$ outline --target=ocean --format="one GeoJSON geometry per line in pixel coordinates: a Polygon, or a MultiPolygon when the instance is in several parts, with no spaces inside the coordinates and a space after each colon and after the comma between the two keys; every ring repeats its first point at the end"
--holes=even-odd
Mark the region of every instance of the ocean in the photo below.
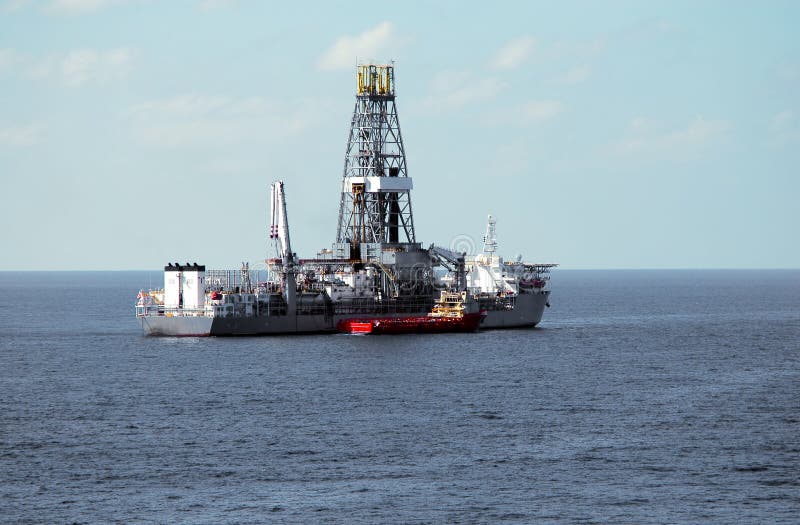
{"type": "Polygon", "coordinates": [[[0,272],[0,523],[197,523],[220,524],[291,523],[426,523],[661,524],[800,523],[800,271],[558,271],[553,273],[551,304],[539,328],[459,334],[392,336],[323,335],[225,338],[144,338],[132,310],[138,290],[161,282],[161,272],[0,272]]]}

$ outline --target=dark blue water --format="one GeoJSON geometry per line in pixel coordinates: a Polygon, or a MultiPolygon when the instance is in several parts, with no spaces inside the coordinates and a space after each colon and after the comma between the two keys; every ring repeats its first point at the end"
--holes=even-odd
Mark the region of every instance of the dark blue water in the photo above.
{"type": "Polygon", "coordinates": [[[0,521],[15,523],[798,523],[800,514],[800,271],[559,271],[553,278],[552,304],[540,329],[422,336],[318,336],[183,339],[143,338],[133,317],[134,296],[151,279],[148,273],[0,273],[0,521]]]}

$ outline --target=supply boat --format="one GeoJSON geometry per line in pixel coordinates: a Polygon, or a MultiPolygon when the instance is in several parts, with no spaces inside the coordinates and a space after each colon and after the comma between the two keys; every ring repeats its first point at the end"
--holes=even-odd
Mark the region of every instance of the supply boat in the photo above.
{"type": "Polygon", "coordinates": [[[397,334],[418,333],[475,332],[486,313],[478,311],[478,302],[468,296],[468,292],[454,292],[442,291],[431,312],[424,316],[382,317],[376,318],[357,318],[343,319],[337,323],[337,330],[342,333],[359,334],[397,334]]]}

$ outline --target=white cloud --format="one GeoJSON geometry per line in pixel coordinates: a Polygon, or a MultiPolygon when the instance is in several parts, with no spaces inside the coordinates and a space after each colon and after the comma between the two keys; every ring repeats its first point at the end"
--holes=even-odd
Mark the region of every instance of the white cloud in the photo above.
{"type": "Polygon", "coordinates": [[[519,112],[523,119],[529,122],[541,121],[550,119],[561,113],[564,109],[563,103],[553,100],[537,100],[528,102],[521,107],[519,112]]]}
{"type": "Polygon", "coordinates": [[[283,136],[297,135],[316,125],[321,114],[334,106],[322,100],[310,99],[277,102],[258,97],[237,97],[188,93],[165,99],[147,101],[130,108],[124,115],[132,124],[135,133],[139,139],[148,144],[160,147],[208,147],[275,140],[283,136]]]}
{"type": "Polygon", "coordinates": [[[443,93],[456,90],[463,87],[467,82],[471,80],[472,73],[468,71],[457,71],[445,70],[439,72],[432,78],[430,86],[431,90],[436,93],[443,93]]]}
{"type": "Polygon", "coordinates": [[[779,66],[777,72],[779,79],[793,83],[800,80],[800,64],[793,64],[790,63],[779,66]]]}
{"type": "Polygon", "coordinates": [[[790,110],[785,110],[780,112],[773,116],[771,120],[771,126],[770,126],[773,131],[782,131],[788,128],[794,120],[794,113],[790,110]]]}
{"type": "Polygon", "coordinates": [[[27,147],[36,144],[39,140],[40,131],[39,126],[31,125],[23,126],[0,127],[0,147],[27,147]]]}
{"type": "Polygon", "coordinates": [[[657,123],[640,117],[632,120],[630,124],[628,135],[611,146],[614,153],[624,156],[633,156],[641,154],[655,154],[662,153],[681,157],[699,150],[713,143],[722,137],[730,127],[728,121],[707,119],[702,116],[697,116],[684,128],[666,132],[658,130],[657,123]]]}
{"type": "Polygon", "coordinates": [[[23,60],[21,55],[15,50],[10,48],[0,49],[0,74],[4,71],[12,68],[23,60]]]}
{"type": "Polygon", "coordinates": [[[1,9],[5,12],[14,12],[19,11],[31,4],[31,0],[8,0],[4,2],[1,9]]]}
{"type": "Polygon", "coordinates": [[[31,78],[38,79],[44,79],[53,76],[57,70],[58,57],[50,56],[34,62],[29,62],[26,66],[25,75],[31,78]]]}
{"type": "Polygon", "coordinates": [[[517,38],[509,42],[500,49],[491,60],[490,66],[499,70],[508,70],[517,68],[525,62],[534,51],[535,43],[535,39],[531,36],[526,35],[517,38]]]}
{"type": "Polygon", "coordinates": [[[582,66],[577,66],[571,69],[558,79],[559,83],[567,85],[573,85],[581,83],[588,79],[591,73],[591,68],[587,65],[580,65],[582,66]]]}
{"type": "Polygon", "coordinates": [[[793,111],[787,109],[776,114],[771,118],[769,128],[773,142],[779,146],[784,146],[790,144],[800,143],[800,127],[798,127],[796,117],[793,111]]]}
{"type": "Polygon", "coordinates": [[[102,84],[126,78],[132,70],[134,53],[130,48],[119,48],[108,50],[80,49],[70,51],[63,55],[52,55],[33,63],[26,72],[29,77],[40,79],[53,78],[71,87],[77,87],[91,83],[102,84]]]}
{"type": "Polygon", "coordinates": [[[97,11],[112,5],[122,3],[122,0],[52,0],[44,6],[44,11],[49,14],[73,14],[97,11]]]}
{"type": "Polygon", "coordinates": [[[232,7],[236,3],[235,0],[201,0],[198,4],[198,8],[204,11],[208,11],[223,8],[232,7]]]}
{"type": "Polygon", "coordinates": [[[551,120],[565,111],[566,107],[562,102],[555,100],[548,100],[531,100],[515,107],[502,110],[495,111],[486,119],[487,123],[497,125],[527,125],[535,123],[539,123],[551,120]]]}
{"type": "Polygon", "coordinates": [[[606,37],[598,37],[590,40],[580,41],[565,40],[555,41],[541,47],[537,54],[544,60],[558,63],[573,62],[591,63],[604,52],[607,46],[607,41],[606,37]]]}
{"type": "Polygon", "coordinates": [[[317,65],[320,70],[351,69],[355,64],[357,59],[379,58],[388,53],[391,45],[396,45],[401,41],[395,33],[393,25],[387,20],[360,34],[353,36],[348,35],[340,37],[320,58],[317,65]]]}
{"type": "Polygon", "coordinates": [[[184,94],[167,99],[155,100],[142,103],[131,108],[129,112],[129,116],[144,116],[156,114],[164,115],[194,117],[205,116],[228,105],[228,110],[234,103],[230,97],[193,94],[184,94]]]}
{"type": "Polygon", "coordinates": [[[495,77],[475,78],[470,71],[443,71],[435,75],[431,83],[430,95],[423,101],[423,106],[429,109],[454,109],[466,106],[477,102],[494,98],[505,88],[505,84],[495,77]]]}

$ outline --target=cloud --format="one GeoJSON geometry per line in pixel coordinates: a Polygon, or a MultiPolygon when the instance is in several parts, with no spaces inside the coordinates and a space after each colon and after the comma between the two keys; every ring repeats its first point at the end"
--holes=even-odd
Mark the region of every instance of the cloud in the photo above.
{"type": "Polygon", "coordinates": [[[70,51],[62,55],[52,55],[32,63],[28,68],[26,72],[29,77],[39,79],[56,79],[69,87],[78,87],[88,84],[104,84],[109,82],[126,78],[132,70],[135,52],[127,47],[108,50],[81,49],[70,51]]]}
{"type": "Polygon", "coordinates": [[[115,4],[123,3],[122,0],[52,0],[44,6],[44,12],[48,14],[76,14],[97,11],[115,4]]]}
{"type": "Polygon", "coordinates": [[[123,115],[132,125],[135,133],[142,142],[159,147],[171,148],[194,147],[209,147],[276,140],[282,136],[299,134],[318,124],[321,115],[334,106],[323,100],[305,99],[290,101],[273,101],[260,97],[240,97],[187,93],[168,98],[148,101],[132,106],[123,115]]]}
{"type": "Polygon", "coordinates": [[[794,113],[790,110],[785,110],[780,112],[773,116],[771,120],[770,126],[772,131],[780,132],[789,128],[794,120],[794,113]]]}
{"type": "Polygon", "coordinates": [[[215,111],[226,107],[229,112],[232,105],[242,104],[229,97],[223,96],[192,94],[183,94],[172,98],[148,101],[134,106],[128,111],[128,115],[134,117],[151,115],[155,114],[186,117],[200,117],[209,115],[215,111]]]}
{"type": "Polygon", "coordinates": [[[558,83],[566,85],[575,85],[583,82],[588,79],[591,73],[591,68],[587,65],[582,65],[573,68],[557,79],[558,83]]]}
{"type": "Polygon", "coordinates": [[[30,78],[37,79],[43,79],[54,76],[58,70],[58,64],[59,58],[51,55],[51,56],[34,61],[29,61],[26,65],[25,75],[30,78]]]}
{"type": "Polygon", "coordinates": [[[34,145],[39,141],[40,135],[40,130],[38,126],[32,125],[22,126],[0,127],[0,147],[26,147],[34,145]]]}
{"type": "Polygon", "coordinates": [[[223,8],[231,7],[237,2],[234,0],[201,0],[198,4],[198,8],[203,11],[208,11],[223,8]]]}
{"type": "Polygon", "coordinates": [[[563,103],[553,100],[536,100],[527,102],[521,107],[519,112],[523,119],[529,122],[548,120],[556,116],[562,112],[564,108],[563,103]]]}
{"type": "Polygon", "coordinates": [[[131,69],[132,52],[125,48],[120,48],[102,52],[93,50],[79,50],[68,53],[62,60],[60,66],[62,76],[67,85],[79,86],[88,82],[104,83],[113,80],[124,78],[128,75],[131,69]]]}
{"type": "Polygon", "coordinates": [[[800,81],[800,64],[787,63],[782,65],[778,67],[777,72],[778,78],[783,81],[787,81],[790,83],[794,83],[800,81]]]}
{"type": "Polygon", "coordinates": [[[520,105],[510,108],[493,112],[486,120],[488,124],[499,125],[526,125],[545,122],[551,120],[565,111],[566,107],[561,101],[544,99],[542,100],[530,100],[520,105]]]}
{"type": "Polygon", "coordinates": [[[565,40],[555,41],[546,46],[542,46],[538,54],[544,60],[557,63],[572,62],[587,62],[591,63],[607,49],[608,41],[606,37],[601,36],[593,39],[580,41],[565,40]]]}
{"type": "Polygon", "coordinates": [[[31,0],[8,0],[3,3],[2,8],[0,8],[3,12],[17,12],[31,4],[31,0]]]}
{"type": "Polygon", "coordinates": [[[16,50],[9,48],[0,49],[0,73],[13,68],[14,66],[23,61],[22,57],[16,50]]]}
{"type": "Polygon", "coordinates": [[[431,82],[430,93],[422,103],[424,107],[431,109],[456,109],[485,100],[493,99],[505,88],[505,84],[495,77],[476,78],[470,71],[442,71],[434,76],[431,82]]]}
{"type": "Polygon", "coordinates": [[[730,127],[728,121],[707,119],[702,116],[697,116],[684,128],[665,132],[658,130],[657,123],[640,117],[632,120],[627,135],[612,146],[612,151],[616,154],[622,156],[634,156],[642,154],[668,154],[680,157],[697,151],[712,144],[723,136],[730,127]]]}
{"type": "Polygon", "coordinates": [[[517,38],[509,42],[500,49],[495,55],[490,62],[490,66],[495,69],[502,70],[509,70],[517,68],[527,60],[534,50],[535,44],[535,39],[531,36],[526,35],[517,38]]]}
{"type": "Polygon", "coordinates": [[[769,129],[772,140],[777,146],[784,146],[792,144],[800,143],[800,127],[798,127],[796,117],[793,111],[788,109],[777,113],[770,120],[769,129]]]}
{"type": "Polygon", "coordinates": [[[390,46],[401,41],[395,33],[393,25],[389,21],[385,21],[359,35],[351,36],[347,35],[341,37],[327,50],[323,54],[317,64],[318,69],[328,70],[351,69],[359,58],[377,58],[388,53],[390,46]]]}

